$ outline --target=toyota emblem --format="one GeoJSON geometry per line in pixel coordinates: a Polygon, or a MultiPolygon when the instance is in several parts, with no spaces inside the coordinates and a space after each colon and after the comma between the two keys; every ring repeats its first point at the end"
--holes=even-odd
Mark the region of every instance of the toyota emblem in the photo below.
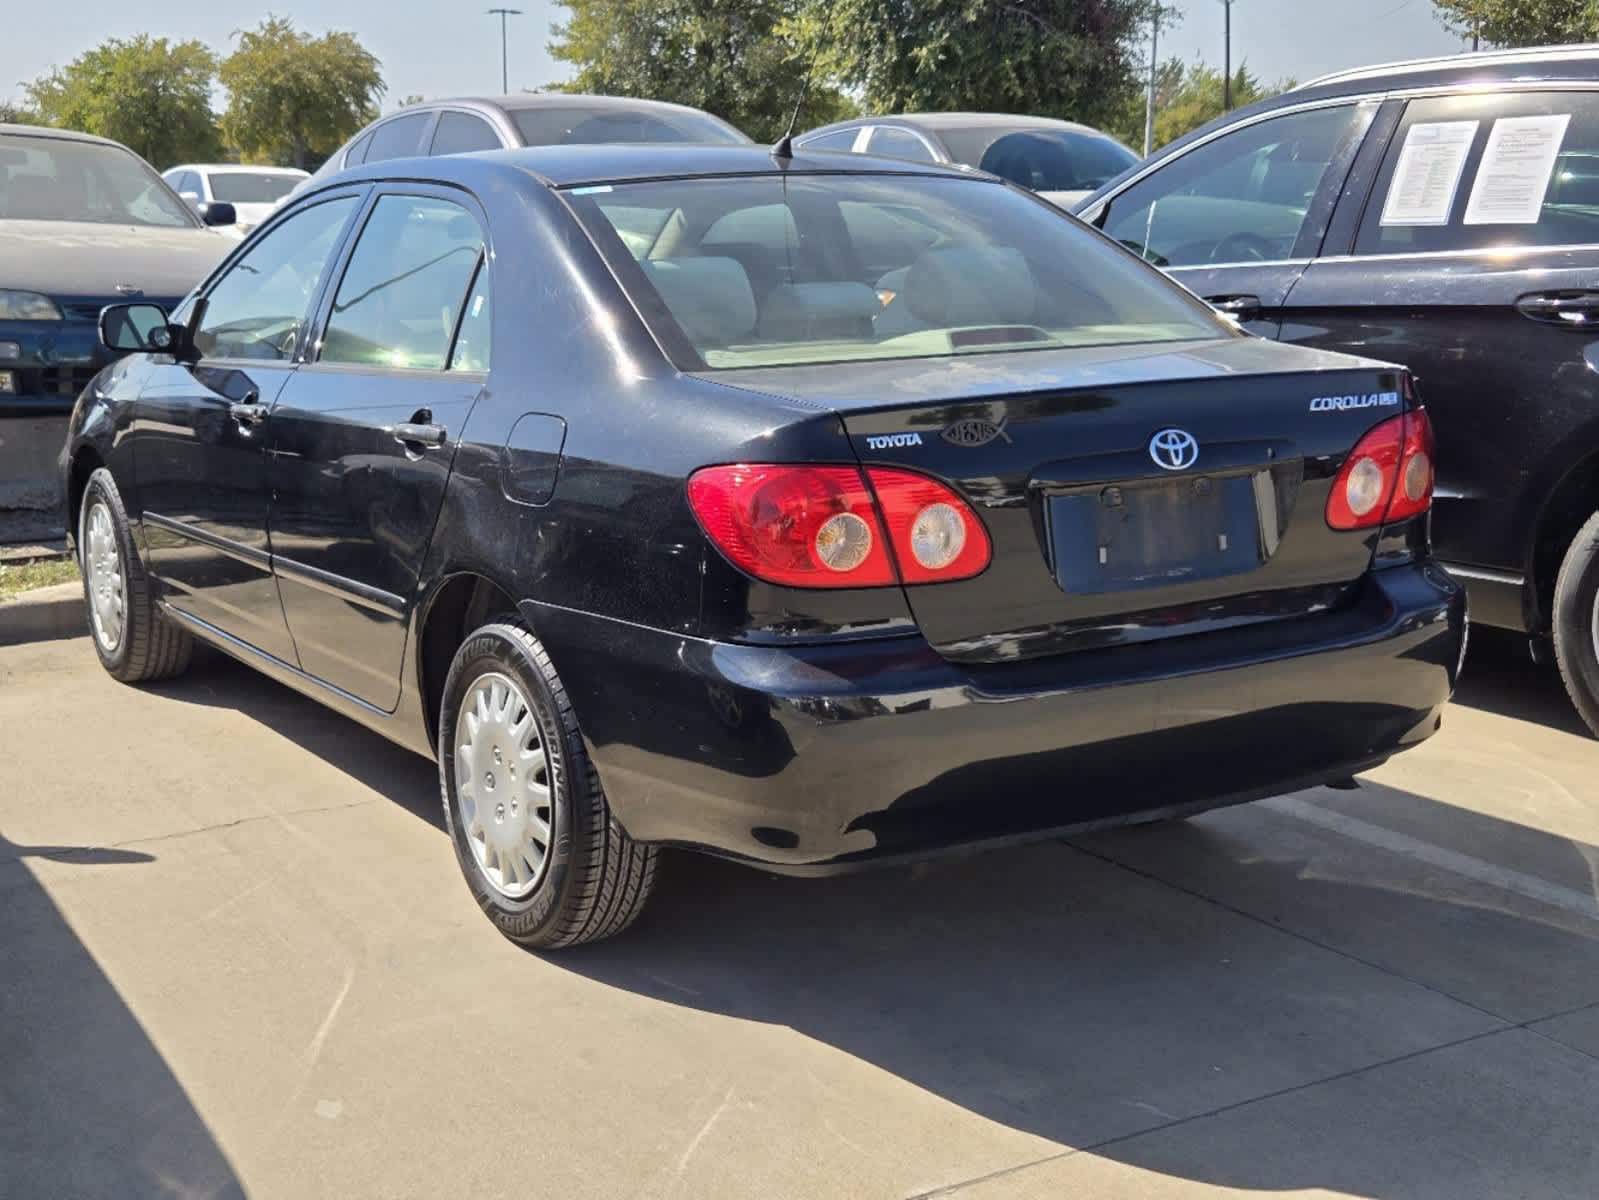
{"type": "Polygon", "coordinates": [[[1158,431],[1149,442],[1149,453],[1154,462],[1164,469],[1174,471],[1185,470],[1193,466],[1198,459],[1199,443],[1190,433],[1175,427],[1158,431]]]}

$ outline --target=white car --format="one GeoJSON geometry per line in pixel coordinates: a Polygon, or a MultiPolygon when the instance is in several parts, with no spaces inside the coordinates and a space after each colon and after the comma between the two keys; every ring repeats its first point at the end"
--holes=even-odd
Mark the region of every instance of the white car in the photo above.
{"type": "Polygon", "coordinates": [[[203,214],[205,205],[215,202],[232,204],[236,213],[236,223],[222,228],[242,236],[259,223],[300,183],[309,177],[308,172],[299,169],[229,164],[186,164],[173,167],[163,173],[163,179],[183,198],[203,214]]]}

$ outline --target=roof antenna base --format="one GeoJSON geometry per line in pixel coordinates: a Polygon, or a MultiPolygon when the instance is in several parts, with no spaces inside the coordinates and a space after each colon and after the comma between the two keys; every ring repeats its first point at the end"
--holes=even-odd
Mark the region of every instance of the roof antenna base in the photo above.
{"type": "Polygon", "coordinates": [[[774,159],[790,160],[793,158],[793,132],[808,89],[815,65],[814,60],[802,83],[802,87],[785,131],[769,152],[774,159]]]}

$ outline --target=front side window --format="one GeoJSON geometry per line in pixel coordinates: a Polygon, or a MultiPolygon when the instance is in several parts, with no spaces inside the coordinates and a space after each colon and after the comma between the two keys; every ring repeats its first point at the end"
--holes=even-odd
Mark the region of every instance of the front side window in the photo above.
{"type": "Polygon", "coordinates": [[[426,369],[444,369],[468,288],[485,243],[477,220],[458,203],[430,197],[385,194],[377,201],[361,233],[334,298],[319,357],[324,362],[426,369]]]}
{"type": "Polygon", "coordinates": [[[1310,218],[1318,197],[1329,198],[1341,183],[1340,173],[1375,111],[1372,106],[1351,104],[1303,111],[1248,124],[1167,161],[1110,200],[1100,228],[1156,265],[1170,267],[1273,261],[1312,254],[1319,230],[1310,218]]]}
{"type": "Polygon", "coordinates": [[[200,224],[191,210],[171,193],[158,175],[140,159],[120,146],[62,138],[0,134],[0,219],[46,220],[161,227],[194,228],[200,224]]]}
{"type": "Polygon", "coordinates": [[[480,118],[461,112],[446,111],[441,114],[436,128],[430,153],[434,156],[448,155],[502,149],[499,136],[489,124],[480,118]]]}
{"type": "Polygon", "coordinates": [[[1411,100],[1391,140],[1356,240],[1356,254],[1468,251],[1521,246],[1599,244],[1599,98],[1588,92],[1498,93],[1411,100]]]}
{"type": "Polygon", "coordinates": [[[707,178],[570,189],[568,198],[664,346],[687,369],[937,356],[1088,345],[1165,342],[1239,336],[1192,296],[1064,215],[993,181],[935,176],[793,175],[707,178]],[[660,234],[652,239],[636,237],[645,215],[660,234]]]}
{"type": "Polygon", "coordinates": [[[431,118],[431,113],[417,113],[392,119],[374,129],[363,162],[376,163],[397,158],[414,156],[420,153],[420,141],[426,124],[431,118]]]}
{"type": "Polygon", "coordinates": [[[868,153],[923,162],[936,162],[934,154],[920,137],[903,129],[888,127],[878,127],[873,130],[867,147],[868,153]]]}
{"type": "Polygon", "coordinates": [[[281,174],[228,171],[210,173],[209,180],[213,200],[237,204],[274,203],[289,194],[300,180],[299,176],[281,174]]]}
{"type": "Polygon", "coordinates": [[[356,197],[339,197],[297,212],[268,231],[231,265],[206,294],[206,309],[193,339],[202,357],[259,360],[291,359],[341,232],[357,203],[356,197]]]}

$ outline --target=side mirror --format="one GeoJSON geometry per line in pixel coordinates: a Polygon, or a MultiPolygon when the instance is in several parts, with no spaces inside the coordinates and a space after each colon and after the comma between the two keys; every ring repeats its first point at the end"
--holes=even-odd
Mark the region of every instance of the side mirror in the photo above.
{"type": "Polygon", "coordinates": [[[167,312],[159,305],[148,303],[134,303],[108,306],[102,309],[99,319],[99,337],[104,347],[117,352],[166,352],[172,350],[177,340],[173,327],[169,324],[167,312]]]}
{"type": "Polygon", "coordinates": [[[238,220],[234,205],[228,202],[212,201],[198,203],[197,208],[200,216],[205,225],[213,227],[234,225],[238,220]]]}

